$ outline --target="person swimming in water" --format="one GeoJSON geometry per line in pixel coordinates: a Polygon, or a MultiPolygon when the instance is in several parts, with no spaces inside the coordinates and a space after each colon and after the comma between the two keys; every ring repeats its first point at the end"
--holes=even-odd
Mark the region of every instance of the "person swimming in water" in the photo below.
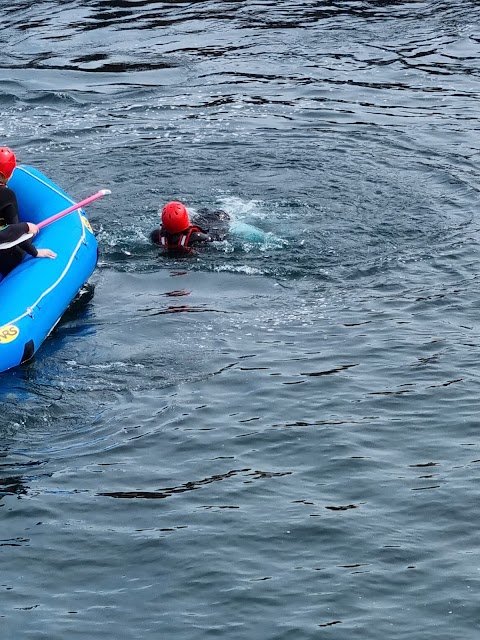
{"type": "Polygon", "coordinates": [[[205,208],[200,209],[193,224],[184,204],[178,201],[173,201],[168,203],[163,207],[161,215],[161,226],[150,233],[150,240],[170,253],[185,254],[191,253],[194,248],[211,242],[224,240],[228,232],[231,217],[224,210],[217,210],[211,211],[205,208]]]}

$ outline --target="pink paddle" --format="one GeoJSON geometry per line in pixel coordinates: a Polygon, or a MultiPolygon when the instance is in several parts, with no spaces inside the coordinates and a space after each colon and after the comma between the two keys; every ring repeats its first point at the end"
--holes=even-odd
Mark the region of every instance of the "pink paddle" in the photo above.
{"type": "MultiPolygon", "coordinates": [[[[103,189],[79,202],[74,204],[58,213],[38,223],[36,226],[40,229],[52,223],[74,211],[75,211],[87,205],[103,196],[111,193],[110,189],[103,189]]],[[[24,241],[33,237],[33,234],[29,233],[25,233],[20,237],[10,242],[0,243],[0,250],[10,248],[24,241]]]]}
{"type": "Polygon", "coordinates": [[[50,224],[72,212],[85,206],[103,196],[111,193],[111,191],[107,189],[103,189],[79,202],[56,214],[38,223],[37,226],[40,229],[50,224]]]}

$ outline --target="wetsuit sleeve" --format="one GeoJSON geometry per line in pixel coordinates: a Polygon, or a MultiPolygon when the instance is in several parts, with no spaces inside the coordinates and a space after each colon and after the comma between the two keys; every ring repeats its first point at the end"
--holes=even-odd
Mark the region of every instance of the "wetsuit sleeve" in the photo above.
{"type": "Polygon", "coordinates": [[[192,233],[191,243],[201,243],[219,241],[223,241],[226,235],[226,231],[219,229],[214,229],[207,231],[200,232],[196,232],[192,233]]]}
{"type": "Polygon", "coordinates": [[[156,229],[154,229],[150,234],[150,241],[155,244],[160,245],[160,232],[158,228],[156,229]]]}
{"type": "Polygon", "coordinates": [[[9,225],[3,229],[0,229],[0,244],[15,241],[23,235],[29,232],[28,223],[18,223],[9,225]]]}
{"type": "Polygon", "coordinates": [[[210,233],[198,232],[195,231],[191,234],[189,243],[190,245],[200,243],[212,242],[214,239],[210,233]]]}
{"type": "Polygon", "coordinates": [[[27,253],[33,257],[37,257],[38,252],[36,248],[31,241],[32,240],[26,240],[18,245],[18,246],[27,253]]]}

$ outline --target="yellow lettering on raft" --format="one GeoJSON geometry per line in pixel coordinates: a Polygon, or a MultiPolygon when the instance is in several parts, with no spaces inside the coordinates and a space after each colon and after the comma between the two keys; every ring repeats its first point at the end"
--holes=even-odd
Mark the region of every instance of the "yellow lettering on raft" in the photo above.
{"type": "Polygon", "coordinates": [[[92,227],[91,226],[87,218],[83,216],[82,215],[82,219],[83,225],[91,232],[89,233],[93,233],[92,227]]]}
{"type": "Polygon", "coordinates": [[[19,334],[19,330],[16,326],[12,325],[6,325],[0,328],[0,344],[5,344],[9,343],[13,341],[17,338],[19,334]]]}

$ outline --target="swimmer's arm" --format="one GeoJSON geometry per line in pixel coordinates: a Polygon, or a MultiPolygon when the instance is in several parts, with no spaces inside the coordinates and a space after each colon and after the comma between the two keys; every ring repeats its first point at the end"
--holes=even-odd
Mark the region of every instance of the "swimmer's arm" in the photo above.
{"type": "Polygon", "coordinates": [[[158,228],[156,229],[154,229],[150,234],[150,241],[155,244],[160,245],[160,232],[158,228]]]}
{"type": "Polygon", "coordinates": [[[198,232],[192,232],[190,239],[190,244],[203,243],[211,242],[215,240],[214,239],[210,233],[198,232]]]}

